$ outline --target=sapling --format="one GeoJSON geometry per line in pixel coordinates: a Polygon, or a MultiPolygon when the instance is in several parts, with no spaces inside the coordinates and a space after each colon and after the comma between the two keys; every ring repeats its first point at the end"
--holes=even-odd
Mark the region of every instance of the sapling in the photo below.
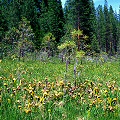
{"type": "Polygon", "coordinates": [[[48,59],[51,55],[51,51],[53,54],[53,51],[55,47],[55,38],[53,34],[49,32],[49,33],[46,34],[43,39],[42,44],[44,48],[44,49],[48,54],[48,59]]]}

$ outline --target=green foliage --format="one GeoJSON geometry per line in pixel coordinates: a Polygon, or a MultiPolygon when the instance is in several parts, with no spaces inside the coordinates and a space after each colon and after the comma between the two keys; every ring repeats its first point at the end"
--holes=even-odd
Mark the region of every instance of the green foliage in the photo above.
{"type": "MultiPolygon", "coordinates": [[[[120,118],[119,114],[120,110],[119,106],[120,94],[119,90],[120,78],[119,74],[120,70],[119,61],[105,62],[102,64],[98,63],[97,67],[96,64],[97,63],[84,61],[82,65],[77,66],[77,73],[81,72],[80,73],[80,77],[77,78],[77,82],[76,87],[73,83],[74,80],[73,75],[73,64],[69,65],[68,72],[67,76],[69,81],[66,84],[64,81],[65,63],[61,63],[60,61],[47,62],[35,61],[19,62],[15,60],[14,61],[6,60],[0,60],[0,94],[0,118],[4,120],[6,119],[10,119],[14,120],[19,119],[30,120],[34,120],[38,119],[45,120],[53,119],[68,120],[73,119],[71,120],[82,119],[99,120],[99,118],[103,120],[119,120],[120,118]]],[[[85,53],[80,52],[83,54],[85,53]]]]}
{"type": "Polygon", "coordinates": [[[101,52],[100,51],[99,46],[99,41],[98,43],[97,39],[95,35],[93,35],[91,46],[92,46],[92,50],[96,52],[97,53],[101,52]]]}
{"type": "Polygon", "coordinates": [[[33,45],[34,38],[34,34],[32,29],[31,28],[30,23],[24,16],[19,24],[19,30],[18,28],[19,32],[18,31],[20,38],[19,36],[18,44],[19,58],[20,60],[20,57],[24,57],[25,56],[25,52],[29,52],[33,50],[34,43],[33,45]]]}
{"type": "Polygon", "coordinates": [[[3,56],[11,56],[11,55],[16,53],[17,41],[18,43],[19,36],[19,32],[18,34],[19,30],[14,27],[12,28],[10,29],[12,30],[7,31],[4,38],[3,39],[1,44],[2,46],[2,52],[4,53],[1,53],[5,55],[3,56]]]}
{"type": "Polygon", "coordinates": [[[24,16],[19,24],[19,28],[17,29],[14,27],[6,33],[3,43],[4,43],[4,48],[2,49],[7,50],[6,53],[7,55],[7,52],[11,51],[11,54],[15,54],[20,57],[22,57],[20,56],[24,57],[25,53],[26,52],[30,51],[29,52],[33,49],[34,44],[33,46],[34,34],[31,28],[30,23],[24,16]]]}
{"type": "MultiPolygon", "coordinates": [[[[74,30],[72,34],[73,37],[77,36],[78,40],[77,38],[78,51],[79,50],[84,48],[86,50],[88,49],[84,46],[88,45],[92,47],[94,46],[91,45],[93,40],[95,42],[93,39],[93,36],[97,37],[96,36],[96,18],[95,14],[96,15],[93,1],[87,0],[79,0],[79,2],[75,0],[71,1],[72,0],[68,0],[66,3],[65,10],[66,19],[67,23],[68,24],[72,25],[74,29],[77,29],[77,31],[74,30]],[[83,39],[88,39],[85,41],[83,41],[83,39]],[[81,38],[82,35],[82,40],[81,38]],[[84,44],[86,45],[83,45],[84,44]]],[[[96,43],[98,47],[98,43],[96,38],[96,43]]],[[[91,48],[93,49],[95,48],[91,48]]],[[[67,27],[66,28],[67,30],[67,27]]]]}
{"type": "Polygon", "coordinates": [[[73,32],[71,32],[73,39],[76,37],[81,36],[83,35],[83,31],[79,30],[75,30],[74,28],[73,32]]]}
{"type": "Polygon", "coordinates": [[[101,5],[99,5],[97,9],[97,38],[99,42],[100,48],[101,51],[105,51],[105,20],[104,16],[105,18],[103,11],[103,9],[101,5]]]}
{"type": "Polygon", "coordinates": [[[43,44],[48,44],[50,42],[54,42],[55,40],[55,38],[53,34],[51,33],[47,33],[43,39],[43,44]]]}
{"type": "MultiPolygon", "coordinates": [[[[79,30],[80,29],[76,30],[74,29],[71,33],[71,35],[74,41],[75,41],[78,48],[77,50],[80,51],[81,50],[85,50],[86,46],[85,48],[86,44],[86,40],[87,41],[89,37],[83,34],[83,31],[79,30]]],[[[86,48],[86,50],[87,50],[87,49],[86,48]]]]}
{"type": "MultiPolygon", "coordinates": [[[[67,0],[65,5],[64,12],[62,8],[61,0],[24,0],[26,1],[20,0],[4,0],[0,1],[0,25],[1,23],[0,30],[0,54],[1,58],[5,55],[3,54],[10,50],[11,49],[13,53],[17,49],[12,49],[19,41],[23,37],[22,33],[20,33],[18,33],[22,35],[19,36],[15,29],[19,29],[19,24],[21,20],[25,17],[29,22],[29,24],[31,28],[26,28],[30,30],[32,28],[32,32],[34,33],[34,38],[30,38],[30,37],[24,39],[27,44],[28,39],[35,39],[33,40],[35,41],[32,40],[32,44],[34,43],[35,48],[39,50],[43,48],[43,42],[45,46],[50,46],[47,44],[51,43],[51,47],[50,48],[53,46],[57,48],[56,43],[63,43],[66,41],[72,41],[74,40],[77,46],[78,50],[82,50],[92,52],[94,51],[97,52],[101,51],[106,52],[110,55],[113,55],[117,53],[119,46],[120,22],[120,15],[116,12],[114,12],[112,6],[108,6],[107,4],[107,0],[105,0],[105,4],[104,7],[100,6],[95,10],[95,8],[93,0],[67,0]],[[46,34],[50,33],[56,38],[50,42],[45,42],[44,39],[48,36],[52,36],[46,34]],[[19,39],[17,37],[22,37],[19,39]],[[2,39],[5,38],[4,40],[2,39]]],[[[19,44],[19,46],[28,46],[23,44],[19,44]]],[[[30,45],[31,46],[29,42],[31,42],[29,40],[28,45],[29,47],[30,45]]],[[[19,30],[19,32],[20,32],[24,31],[23,30],[19,30]]],[[[20,25],[22,26],[20,27],[26,27],[24,26],[20,25]]],[[[28,47],[25,48],[28,49],[28,47]]]]}
{"type": "Polygon", "coordinates": [[[106,52],[110,55],[116,54],[118,41],[118,32],[119,30],[117,29],[119,26],[118,22],[119,23],[117,16],[117,13],[114,12],[112,6],[109,7],[107,1],[108,0],[105,0],[105,2],[104,9],[102,6],[98,6],[97,11],[97,38],[99,42],[100,48],[100,50],[106,52]]]}
{"type": "Polygon", "coordinates": [[[45,34],[49,32],[53,34],[55,36],[56,40],[56,42],[60,42],[60,38],[64,35],[64,28],[63,30],[64,24],[64,19],[62,7],[61,2],[60,0],[58,1],[52,0],[48,0],[46,4],[45,1],[42,1],[41,4],[41,14],[39,19],[40,23],[41,29],[45,34]]]}
{"type": "Polygon", "coordinates": [[[64,10],[65,13],[66,25],[65,27],[67,32],[67,28],[68,30],[70,25],[74,29],[83,30],[83,34],[87,35],[89,37],[87,41],[85,41],[86,43],[86,45],[91,46],[91,50],[97,52],[101,51],[105,51],[111,55],[115,54],[117,50],[118,42],[119,38],[118,37],[116,37],[120,35],[118,33],[119,29],[116,29],[119,25],[117,12],[115,16],[115,14],[111,5],[108,9],[107,0],[105,1],[104,10],[103,8],[100,4],[96,10],[95,11],[94,2],[91,0],[79,0],[79,2],[75,0],[67,0],[66,3],[64,10]]]}
{"type": "Polygon", "coordinates": [[[81,51],[76,52],[76,58],[80,59],[85,56],[85,52],[81,50],[81,51]]]}
{"type": "Polygon", "coordinates": [[[20,35],[20,39],[21,41],[25,39],[26,39],[32,42],[34,41],[34,34],[30,24],[30,21],[29,21],[24,17],[23,16],[19,24],[19,29],[18,27],[19,32],[18,32],[20,35]]]}
{"type": "Polygon", "coordinates": [[[67,49],[69,49],[67,50],[72,49],[76,47],[75,42],[71,41],[66,41],[66,42],[62,44],[59,46],[58,47],[59,50],[67,49]]]}
{"type": "MultiPolygon", "coordinates": [[[[0,41],[1,43],[3,38],[5,34],[5,33],[8,29],[8,26],[6,25],[8,25],[6,17],[5,16],[5,12],[4,14],[5,10],[5,9],[6,8],[2,7],[2,5],[0,5],[0,41]]],[[[0,4],[2,4],[1,2],[0,4]]]]}
{"type": "Polygon", "coordinates": [[[51,33],[47,33],[43,38],[42,43],[42,47],[44,50],[45,51],[48,53],[48,59],[50,56],[54,56],[53,50],[54,52],[55,49],[56,43],[54,35],[51,33]]]}

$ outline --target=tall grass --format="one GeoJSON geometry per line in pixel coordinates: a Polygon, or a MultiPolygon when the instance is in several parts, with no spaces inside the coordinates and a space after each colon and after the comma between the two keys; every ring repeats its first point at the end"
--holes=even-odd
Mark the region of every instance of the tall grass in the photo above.
{"type": "Polygon", "coordinates": [[[44,62],[38,61],[33,61],[19,62],[15,60],[2,60],[0,63],[0,120],[17,120],[21,119],[28,120],[119,120],[120,118],[119,112],[120,112],[120,70],[119,61],[115,61],[99,63],[84,61],[78,64],[76,68],[76,78],[74,75],[74,64],[68,65],[68,70],[66,73],[66,67],[65,63],[60,62],[60,61],[56,59],[44,62]],[[76,86],[74,83],[75,79],[77,82],[76,86]],[[67,82],[64,82],[66,78],[67,82]]]}

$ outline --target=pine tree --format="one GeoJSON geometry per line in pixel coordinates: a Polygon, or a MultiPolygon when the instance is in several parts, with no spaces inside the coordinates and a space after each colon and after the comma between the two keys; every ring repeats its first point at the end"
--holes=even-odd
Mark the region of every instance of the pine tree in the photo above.
{"type": "Polygon", "coordinates": [[[31,51],[32,50],[34,45],[33,46],[34,36],[33,30],[32,30],[30,25],[30,21],[29,21],[24,17],[22,17],[21,21],[20,21],[18,29],[14,27],[10,29],[10,30],[6,32],[4,40],[3,39],[4,48],[3,48],[7,56],[10,51],[10,55],[14,54],[18,56],[20,60],[21,56],[22,57],[24,58],[25,54],[26,51],[26,53],[31,51]]]}
{"type": "Polygon", "coordinates": [[[97,24],[96,11],[95,9],[93,0],[91,0],[91,10],[90,23],[91,23],[90,30],[90,38],[92,51],[96,52],[100,52],[99,43],[97,37],[97,24]]]}
{"type": "Polygon", "coordinates": [[[20,0],[10,0],[9,3],[7,2],[3,5],[7,6],[6,9],[6,13],[5,13],[7,20],[8,22],[9,20],[8,25],[9,29],[11,29],[13,27],[18,27],[18,25],[22,17],[26,17],[30,22],[30,26],[31,25],[33,30],[36,31],[36,29],[38,25],[37,10],[37,6],[35,4],[34,0],[24,0],[26,1],[20,0]]]}
{"type": "Polygon", "coordinates": [[[4,46],[3,42],[2,42],[5,36],[6,31],[8,30],[8,20],[6,12],[7,12],[7,0],[3,0],[5,1],[0,1],[0,59],[3,58],[5,51],[4,50],[4,46]]]}
{"type": "Polygon", "coordinates": [[[118,38],[118,42],[117,47],[119,55],[120,53],[120,36],[119,38],[120,34],[120,4],[119,7],[118,19],[117,32],[118,38]]]}
{"type": "Polygon", "coordinates": [[[25,52],[30,52],[33,48],[34,44],[33,46],[34,38],[34,34],[32,29],[30,25],[30,21],[29,21],[24,17],[22,17],[22,19],[19,24],[18,32],[19,36],[18,46],[19,56],[19,60],[20,58],[20,57],[24,57],[25,56],[25,52]]]}
{"type": "Polygon", "coordinates": [[[105,45],[106,47],[105,40],[105,18],[102,6],[100,4],[97,9],[97,13],[96,18],[97,16],[97,38],[99,42],[100,50],[104,52],[105,52],[105,45]]]}
{"type": "Polygon", "coordinates": [[[0,42],[2,42],[2,40],[4,37],[5,33],[8,29],[8,23],[5,12],[6,12],[5,1],[3,3],[1,0],[0,5],[0,42]]]}
{"type": "Polygon", "coordinates": [[[78,29],[83,30],[83,34],[87,35],[89,37],[87,41],[86,40],[86,44],[91,45],[91,43],[93,48],[96,52],[97,50],[94,45],[97,45],[97,49],[98,47],[98,42],[96,38],[96,32],[95,34],[96,29],[95,26],[96,28],[95,12],[95,10],[94,5],[92,0],[68,0],[65,7],[65,12],[67,23],[67,24],[72,25],[74,29],[78,30],[80,30],[78,29]]]}
{"type": "Polygon", "coordinates": [[[59,42],[61,37],[64,35],[64,18],[61,2],[61,0],[49,0],[46,2],[47,1],[42,1],[41,5],[41,9],[40,22],[41,30],[46,34],[47,32],[51,32],[55,37],[57,42],[59,42]]]}
{"type": "Polygon", "coordinates": [[[110,49],[110,53],[112,54],[117,52],[117,42],[118,44],[117,35],[117,19],[115,18],[115,14],[111,5],[109,10],[110,22],[110,46],[111,44],[110,49]]]}
{"type": "Polygon", "coordinates": [[[49,24],[50,21],[49,20],[48,7],[47,5],[46,7],[46,3],[42,0],[41,4],[39,5],[41,5],[40,16],[39,21],[41,28],[41,30],[44,34],[50,31],[49,24]]]}
{"type": "Polygon", "coordinates": [[[107,0],[105,0],[104,10],[105,22],[105,38],[106,44],[105,42],[106,46],[106,53],[109,53],[110,51],[110,46],[111,42],[110,44],[110,38],[109,40],[110,36],[110,17],[109,19],[110,15],[109,17],[108,5],[107,0]]]}
{"type": "Polygon", "coordinates": [[[54,34],[55,37],[57,42],[60,42],[60,38],[64,35],[64,18],[63,11],[62,7],[61,0],[55,0],[57,1],[53,0],[53,2],[48,2],[50,3],[49,6],[52,6],[50,10],[49,8],[50,20],[51,20],[50,25],[49,23],[51,33],[54,34]],[[53,18],[51,17],[54,16],[53,18]]]}

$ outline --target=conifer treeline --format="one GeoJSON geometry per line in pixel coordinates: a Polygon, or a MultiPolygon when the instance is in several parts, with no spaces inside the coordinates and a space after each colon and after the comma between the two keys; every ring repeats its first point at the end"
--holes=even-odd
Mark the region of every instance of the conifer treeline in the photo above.
{"type": "Polygon", "coordinates": [[[113,10],[112,6],[108,6],[107,0],[105,0],[105,2],[104,6],[100,5],[95,9],[95,8],[94,4],[92,0],[67,0],[65,6],[64,10],[65,14],[66,22],[74,28],[83,30],[83,33],[87,35],[89,38],[89,40],[87,42],[88,45],[90,45],[92,50],[98,52],[102,51],[106,52],[111,55],[116,53],[118,51],[120,38],[120,14],[113,10]]]}
{"type": "MultiPolygon", "coordinates": [[[[32,29],[33,34],[34,32],[34,39],[32,39],[32,43],[33,42],[36,49],[41,49],[44,38],[47,33],[51,33],[54,38],[55,38],[54,43],[57,44],[62,43],[60,42],[70,41],[72,40],[71,36],[71,32],[75,30],[82,30],[84,35],[85,35],[89,36],[87,40],[82,40],[81,36],[78,36],[79,41],[78,50],[88,50],[98,52],[102,51],[106,52],[110,54],[114,54],[118,51],[120,44],[120,9],[118,14],[115,10],[113,10],[112,6],[108,7],[108,4],[106,0],[105,1],[105,5],[103,6],[99,5],[95,10],[94,2],[91,0],[67,0],[64,9],[62,7],[61,0],[0,0],[0,48],[1,54],[6,51],[8,51],[16,45],[16,43],[19,43],[21,34],[18,36],[19,27],[22,20],[27,20],[22,23],[30,22],[30,26],[25,27],[24,29],[32,29]],[[85,47],[83,46],[83,42],[87,46],[85,47]],[[8,34],[12,32],[12,36],[8,34]]],[[[26,32],[27,35],[31,34],[26,32]]],[[[22,25],[25,26],[27,25],[22,25]]],[[[30,40],[25,40],[28,41],[30,40]]]]}

